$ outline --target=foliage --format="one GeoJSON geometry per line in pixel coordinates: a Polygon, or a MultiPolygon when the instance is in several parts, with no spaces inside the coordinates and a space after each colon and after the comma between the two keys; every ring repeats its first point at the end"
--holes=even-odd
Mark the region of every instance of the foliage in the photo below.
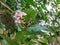
{"type": "Polygon", "coordinates": [[[0,36],[0,40],[2,40],[2,43],[5,45],[36,45],[34,44],[43,45],[48,45],[50,41],[51,43],[53,40],[53,36],[56,40],[57,43],[57,33],[55,33],[59,30],[60,30],[59,26],[60,28],[59,14],[60,14],[57,10],[57,6],[56,8],[57,4],[57,2],[58,2],[60,1],[52,0],[20,0],[20,2],[19,2],[15,0],[5,0],[3,1],[1,0],[0,3],[1,8],[0,6],[1,10],[2,8],[6,11],[5,12],[4,14],[1,14],[0,19],[0,31],[4,33],[1,33],[0,36]],[[24,16],[20,19],[21,23],[19,24],[14,23],[14,18],[13,17],[16,12],[16,10],[21,10],[27,14],[28,15],[24,16]],[[17,31],[20,30],[22,31],[17,31]],[[49,8],[51,9],[48,9],[49,8]]]}

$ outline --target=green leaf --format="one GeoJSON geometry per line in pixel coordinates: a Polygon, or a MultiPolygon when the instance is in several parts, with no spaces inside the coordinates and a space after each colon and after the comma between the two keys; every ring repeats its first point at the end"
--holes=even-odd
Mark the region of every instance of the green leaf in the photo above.
{"type": "Polygon", "coordinates": [[[57,0],[57,3],[60,3],[60,0],[57,0]]]}
{"type": "Polygon", "coordinates": [[[35,20],[36,19],[37,11],[36,11],[31,8],[27,8],[29,9],[25,9],[25,11],[27,14],[25,18],[27,21],[31,20],[35,20]]]}
{"type": "Polygon", "coordinates": [[[48,17],[47,16],[42,10],[42,7],[41,9],[40,7],[39,12],[42,16],[42,19],[46,21],[48,21],[48,17]]]}
{"type": "Polygon", "coordinates": [[[6,35],[1,35],[0,33],[0,35],[5,41],[6,39],[6,42],[10,45],[19,45],[16,41],[12,40],[8,37],[4,36],[6,35]]]}
{"type": "Polygon", "coordinates": [[[33,0],[25,0],[27,3],[28,4],[32,5],[36,7],[36,2],[35,4],[33,0]]]}
{"type": "Polygon", "coordinates": [[[46,6],[44,5],[46,4],[39,3],[41,4],[41,8],[45,10],[47,10],[46,6]]]}
{"type": "Polygon", "coordinates": [[[34,24],[36,25],[33,25],[27,28],[27,31],[31,34],[36,34],[47,35],[46,33],[41,31],[41,30],[48,31],[50,30],[45,26],[42,26],[38,24],[34,24]]]}
{"type": "Polygon", "coordinates": [[[6,30],[5,25],[4,27],[2,23],[0,23],[0,28],[5,31],[6,30]]]}

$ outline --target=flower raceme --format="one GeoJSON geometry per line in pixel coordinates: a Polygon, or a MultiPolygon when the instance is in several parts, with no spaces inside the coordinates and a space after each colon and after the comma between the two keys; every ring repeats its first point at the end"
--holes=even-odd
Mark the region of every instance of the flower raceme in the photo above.
{"type": "Polygon", "coordinates": [[[19,19],[22,18],[22,17],[28,15],[20,10],[17,10],[14,16],[15,23],[21,23],[19,19]]]}

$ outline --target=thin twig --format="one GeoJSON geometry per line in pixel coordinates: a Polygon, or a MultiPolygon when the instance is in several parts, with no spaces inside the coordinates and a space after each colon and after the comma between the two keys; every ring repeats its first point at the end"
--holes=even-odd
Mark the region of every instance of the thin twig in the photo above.
{"type": "Polygon", "coordinates": [[[5,4],[1,1],[0,2],[0,3],[13,13],[15,12],[9,7],[9,6],[5,4]]]}

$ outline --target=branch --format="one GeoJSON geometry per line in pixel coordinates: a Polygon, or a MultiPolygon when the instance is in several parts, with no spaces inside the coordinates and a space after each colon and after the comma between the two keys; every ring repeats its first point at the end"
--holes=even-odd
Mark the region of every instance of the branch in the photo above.
{"type": "Polygon", "coordinates": [[[9,7],[9,6],[5,4],[1,1],[0,2],[0,3],[13,13],[15,12],[9,7]]]}

